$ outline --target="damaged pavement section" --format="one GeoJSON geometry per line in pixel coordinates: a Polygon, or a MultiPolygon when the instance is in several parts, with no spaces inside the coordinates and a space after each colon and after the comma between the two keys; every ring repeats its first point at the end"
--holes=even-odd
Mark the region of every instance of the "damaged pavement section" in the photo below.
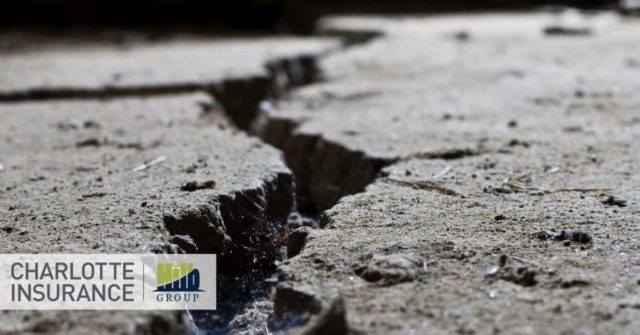
{"type": "Polygon", "coordinates": [[[320,224],[324,230],[292,232],[290,259],[280,266],[271,329],[294,333],[519,333],[632,333],[640,326],[633,301],[637,300],[638,271],[638,169],[637,144],[640,137],[638,75],[630,60],[637,57],[636,36],[640,31],[640,22],[604,13],[583,18],[592,31],[590,35],[547,35],[544,28],[559,23],[554,13],[450,16],[423,18],[341,18],[325,20],[325,29],[380,30],[382,35],[366,44],[330,56],[319,63],[328,81],[300,88],[261,117],[259,133],[268,142],[283,150],[303,189],[324,212],[320,224]]]}
{"type": "MultiPolygon", "coordinates": [[[[638,123],[632,110],[637,109],[637,70],[629,67],[629,59],[636,59],[632,32],[640,32],[640,23],[608,14],[590,16],[586,23],[593,25],[594,34],[589,36],[546,36],[543,28],[558,21],[554,14],[522,14],[468,15],[421,18],[326,18],[321,31],[380,31],[380,37],[321,59],[318,65],[326,81],[297,89],[262,114],[257,122],[258,132],[265,141],[283,150],[303,192],[308,193],[319,209],[327,209],[343,196],[361,191],[376,178],[381,168],[396,161],[414,158],[432,159],[437,158],[452,159],[546,143],[549,135],[564,133],[567,141],[580,134],[602,133],[600,123],[629,129],[638,123]],[[613,118],[608,114],[611,109],[626,111],[624,118],[613,118]],[[461,31],[467,38],[460,40],[461,31]]],[[[609,136],[621,136],[616,131],[609,136]]]]}
{"type": "Polygon", "coordinates": [[[640,162],[636,157],[632,162],[628,152],[611,152],[606,146],[596,152],[607,158],[597,169],[583,168],[576,162],[581,154],[550,154],[543,157],[527,152],[470,157],[454,160],[413,160],[386,167],[381,178],[363,193],[347,197],[323,214],[321,224],[325,229],[312,231],[305,236],[300,253],[287,261],[279,269],[272,327],[304,333],[312,328],[335,326],[324,322],[321,316],[332,309],[335,301],[344,301],[343,314],[332,317],[341,321],[343,333],[407,334],[413,331],[424,333],[519,333],[525,330],[543,334],[573,333],[588,329],[597,333],[631,333],[639,326],[636,309],[625,307],[627,301],[637,295],[640,271],[636,265],[639,256],[637,219],[640,211],[637,201],[622,210],[601,203],[611,193],[629,199],[638,199],[640,194],[635,187],[640,181],[635,173],[640,162]],[[455,190],[455,194],[410,186],[425,181],[444,189],[455,190]],[[486,191],[502,187],[511,190],[505,193],[486,191]],[[559,166],[559,172],[548,173],[549,166],[559,166]],[[407,182],[400,185],[389,180],[407,182]],[[516,184],[524,187],[511,187],[507,184],[516,184]]]}
{"type": "MultiPolygon", "coordinates": [[[[286,219],[293,206],[293,179],[279,152],[255,139],[228,128],[229,120],[218,110],[203,111],[202,106],[213,104],[207,94],[191,94],[95,101],[61,100],[43,102],[8,103],[0,105],[3,121],[0,127],[2,145],[0,151],[5,168],[0,183],[2,252],[47,253],[216,252],[219,256],[218,272],[220,284],[235,288],[233,297],[219,296],[219,303],[226,313],[195,320],[199,327],[212,327],[226,322],[249,298],[244,287],[273,270],[275,257],[280,247],[273,241],[286,232],[286,219]],[[182,186],[191,182],[210,186],[192,191],[183,190],[182,186]]],[[[4,332],[65,332],[99,328],[113,333],[168,332],[184,332],[194,328],[183,312],[153,312],[74,312],[20,313],[14,312],[2,314],[4,332]]]]}
{"type": "MultiPolygon", "coordinates": [[[[283,150],[300,188],[323,213],[320,231],[303,227],[286,236],[282,223],[293,204],[293,178],[276,150],[224,127],[229,123],[206,98],[172,97],[91,102],[3,104],[9,123],[2,126],[3,141],[10,144],[2,153],[2,201],[10,213],[3,224],[7,250],[90,251],[163,251],[218,252],[229,258],[221,259],[221,292],[240,292],[239,296],[222,297],[219,306],[230,314],[196,315],[197,323],[218,329],[257,292],[264,292],[260,279],[272,269],[277,248],[287,243],[289,259],[279,269],[269,330],[311,334],[496,332],[574,333],[592,329],[599,333],[628,333],[637,329],[638,233],[637,147],[639,133],[635,43],[640,24],[607,14],[591,16],[592,35],[545,35],[545,28],[558,22],[549,14],[502,14],[402,19],[396,18],[328,19],[323,29],[379,37],[367,43],[319,61],[327,81],[296,90],[284,101],[262,104],[262,113],[254,118],[254,109],[265,94],[246,96],[232,89],[228,99],[246,100],[251,108],[237,107],[214,89],[213,93],[239,127],[255,129],[265,141],[283,150]],[[210,111],[202,114],[193,104],[210,111]]],[[[2,86],[5,100],[73,96],[98,97],[212,88],[200,69],[208,65],[210,50],[177,72],[179,85],[163,86],[173,80],[171,54],[192,55],[178,48],[132,50],[137,62],[146,63],[148,50],[167,58],[150,62],[146,73],[120,74],[106,68],[131,69],[121,58],[127,51],[108,51],[96,73],[104,71],[104,76],[81,78],[82,88],[65,90],[66,82],[46,71],[20,88],[2,86]],[[50,76],[56,77],[53,90],[47,87],[50,76]]],[[[260,67],[269,82],[281,72],[285,82],[297,72],[305,83],[316,79],[313,57],[307,63],[260,67]]],[[[263,330],[249,318],[266,318],[271,303],[258,299],[229,325],[263,330]]],[[[47,59],[26,57],[23,66],[14,54],[11,67],[48,68],[47,59]]],[[[43,325],[35,318],[19,326],[34,331],[43,325]]],[[[74,61],[52,72],[78,72],[74,61]]]]}

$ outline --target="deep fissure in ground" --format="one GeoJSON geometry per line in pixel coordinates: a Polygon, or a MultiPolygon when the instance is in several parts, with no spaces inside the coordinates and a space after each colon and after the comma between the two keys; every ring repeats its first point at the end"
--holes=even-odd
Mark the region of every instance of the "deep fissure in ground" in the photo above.
{"type": "MultiPolygon", "coordinates": [[[[258,135],[261,139],[283,151],[287,164],[292,171],[295,182],[295,190],[290,190],[296,199],[291,207],[293,211],[286,222],[263,222],[271,233],[258,248],[243,255],[244,261],[238,261],[237,256],[219,257],[218,290],[218,312],[190,312],[201,330],[211,334],[220,334],[230,332],[230,322],[242,313],[245,308],[253,302],[265,300],[273,285],[276,262],[281,261],[295,254],[295,250],[286,251],[287,241],[293,229],[302,226],[319,227],[322,210],[330,208],[343,196],[360,192],[375,179],[382,168],[393,162],[368,159],[362,152],[351,152],[336,144],[327,146],[320,137],[308,138],[294,138],[292,134],[297,124],[286,124],[284,130],[277,126],[272,130],[273,120],[267,121],[264,128],[260,107],[262,103],[276,102],[294,88],[322,81],[318,60],[324,55],[304,55],[298,57],[274,61],[266,65],[269,73],[269,79],[261,78],[237,81],[227,84],[223,90],[213,90],[209,91],[220,104],[225,112],[234,122],[239,129],[258,135]],[[311,166],[326,158],[331,162],[341,161],[343,157],[351,172],[339,179],[341,186],[337,193],[319,197],[314,192],[313,178],[325,178],[306,173],[317,170],[311,166]],[[246,260],[252,257],[254,261],[249,270],[238,264],[246,264],[246,260]],[[330,151],[315,152],[317,147],[328,147],[330,151]]],[[[376,32],[365,34],[355,31],[352,37],[348,32],[341,31],[335,34],[343,38],[345,48],[364,43],[380,35],[376,32]]],[[[272,320],[271,327],[286,328],[303,323],[306,319],[302,318],[298,320],[272,320]]],[[[266,319],[253,321],[253,327],[268,328],[266,319]]],[[[237,227],[243,227],[230,215],[227,220],[237,227]]],[[[232,205],[229,203],[220,207],[232,205]]],[[[247,236],[253,236],[255,231],[247,236]]]]}
{"type": "MultiPolygon", "coordinates": [[[[277,59],[265,64],[268,75],[224,80],[218,83],[202,84],[183,84],[134,87],[85,89],[60,88],[0,94],[0,101],[24,101],[66,99],[105,99],[173,94],[201,91],[211,94],[238,129],[255,135],[284,152],[286,161],[293,174],[280,174],[273,180],[265,182],[261,187],[239,191],[233,194],[220,197],[217,201],[193,207],[186,211],[165,216],[163,221],[171,236],[168,242],[188,253],[218,253],[217,293],[217,312],[191,312],[197,327],[205,333],[220,334],[230,332],[230,322],[252,302],[265,300],[272,286],[272,277],[276,269],[276,262],[287,258],[286,244],[289,233],[299,226],[319,227],[321,211],[331,207],[343,196],[360,192],[375,179],[381,169],[393,161],[370,160],[364,153],[349,151],[338,144],[325,142],[321,137],[293,136],[293,131],[298,125],[294,123],[281,124],[270,120],[265,129],[257,125],[261,119],[261,103],[276,102],[294,88],[322,81],[318,61],[324,54],[305,54],[292,57],[277,59]],[[340,185],[338,190],[328,193],[318,189],[318,184],[327,180],[340,185]],[[342,162],[344,175],[336,175],[332,163],[342,162]]],[[[332,52],[339,52],[345,48],[365,43],[381,35],[377,32],[347,31],[332,31],[327,34],[343,38],[344,48],[332,52]]],[[[302,320],[277,323],[284,327],[299,324],[302,320]]],[[[176,247],[158,249],[153,252],[176,252],[176,247]]],[[[213,106],[202,106],[204,112],[211,110],[213,106]]],[[[265,318],[260,327],[267,326],[265,318]]]]}

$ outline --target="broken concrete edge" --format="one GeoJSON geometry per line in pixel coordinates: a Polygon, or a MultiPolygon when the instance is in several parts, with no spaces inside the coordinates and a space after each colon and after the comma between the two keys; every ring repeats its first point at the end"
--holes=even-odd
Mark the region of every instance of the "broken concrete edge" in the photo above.
{"type": "Polygon", "coordinates": [[[264,64],[267,72],[267,76],[225,81],[223,85],[215,86],[210,92],[221,104],[227,114],[241,130],[250,130],[260,111],[259,107],[261,102],[267,99],[275,99],[283,95],[292,88],[309,84],[319,80],[320,76],[317,64],[317,60],[336,50],[331,50],[326,52],[320,52],[316,54],[304,54],[293,57],[282,58],[269,61],[264,64]]]}
{"type": "MultiPolygon", "coordinates": [[[[275,270],[275,262],[278,258],[282,245],[279,241],[288,233],[287,218],[294,206],[294,186],[292,174],[288,170],[279,172],[270,178],[263,180],[254,188],[239,190],[182,210],[178,213],[166,213],[163,218],[165,226],[170,233],[169,242],[176,245],[185,252],[196,253],[217,253],[217,277],[220,285],[226,286],[218,294],[218,304],[220,313],[214,327],[224,327],[245,308],[246,304],[260,297],[254,292],[275,270]]],[[[176,249],[172,244],[168,249],[176,249]]],[[[171,250],[158,250],[163,253],[171,250]]]]}
{"type": "MultiPolygon", "coordinates": [[[[190,201],[173,201],[165,203],[159,210],[150,211],[150,221],[161,224],[148,237],[140,242],[132,252],[176,253],[197,253],[214,252],[218,254],[218,270],[220,275],[227,277],[225,282],[230,286],[250,285],[272,275],[283,242],[279,238],[289,230],[286,220],[294,205],[294,186],[292,173],[285,165],[281,153],[274,149],[236,131],[226,130],[228,136],[222,139],[240,141],[252,150],[268,151],[268,169],[239,184],[232,183],[223,187],[224,191],[205,191],[188,193],[190,201]]],[[[85,104],[104,105],[116,105],[118,113],[126,111],[127,101],[130,105],[134,100],[144,104],[140,109],[153,115],[181,112],[181,107],[189,107],[188,118],[198,125],[202,105],[213,104],[214,100],[207,94],[196,93],[183,97],[167,96],[165,102],[160,97],[111,100],[107,102],[69,101],[55,102],[68,107],[56,108],[49,102],[37,102],[33,104],[41,105],[43,113],[69,108],[73,111],[73,103],[84,107],[79,109],[80,115],[90,109],[85,104]],[[146,104],[151,101],[161,104],[163,108],[156,109],[146,104]],[[189,102],[186,106],[172,104],[172,99],[189,102]]],[[[150,322],[164,322],[162,328],[172,333],[194,333],[198,330],[191,314],[184,310],[170,313],[143,314],[140,322],[122,317],[125,328],[138,327],[143,332],[154,327],[150,322]],[[190,328],[185,326],[182,317],[191,321],[190,328]],[[179,314],[180,318],[171,316],[179,314]]],[[[228,290],[241,305],[252,300],[253,296],[233,290],[228,290]]],[[[202,128],[211,132],[219,129],[213,120],[203,120],[207,126],[202,128]]],[[[136,176],[137,168],[132,171],[131,166],[121,170],[126,174],[136,176]]],[[[229,308],[224,316],[230,318],[239,310],[229,308]]],[[[217,142],[205,136],[205,148],[217,142]]],[[[124,230],[124,240],[132,239],[132,231],[124,230]]],[[[52,116],[51,122],[45,122],[49,128],[61,116],[52,116]]],[[[142,192],[152,196],[154,188],[144,188],[142,192]]],[[[226,290],[220,289],[218,300],[224,299],[226,290]]],[[[67,146],[73,151],[78,151],[73,141],[67,146]]],[[[178,175],[170,177],[176,179],[175,190],[179,188],[178,175]]],[[[193,147],[194,151],[198,151],[195,142],[189,140],[193,147]]],[[[153,164],[153,160],[144,164],[147,168],[153,164]]],[[[121,124],[129,118],[116,119],[121,124]]],[[[106,126],[92,119],[94,125],[106,126]]],[[[138,155],[134,154],[134,164],[138,162],[138,155]]],[[[145,200],[140,207],[148,207],[145,200]]],[[[105,328],[112,326],[106,323],[105,328]]]]}
{"type": "MultiPolygon", "coordinates": [[[[370,157],[362,151],[354,150],[330,141],[319,135],[303,133],[298,131],[303,121],[276,117],[262,114],[253,121],[253,127],[262,140],[283,151],[287,164],[293,171],[296,178],[297,193],[307,194],[320,212],[320,228],[330,228],[331,220],[324,211],[333,207],[343,198],[365,191],[367,187],[382,177],[384,168],[405,159],[454,159],[480,154],[474,151],[466,149],[453,152],[416,154],[420,157],[406,157],[382,158],[370,157]]],[[[339,293],[332,299],[316,296],[312,291],[302,287],[294,286],[283,278],[279,278],[274,293],[274,312],[269,318],[269,326],[273,330],[290,334],[348,334],[348,329],[343,299],[339,293]]],[[[389,33],[384,28],[356,27],[341,24],[340,18],[329,17],[318,21],[316,34],[323,36],[338,36],[344,41],[344,48],[366,44],[389,33]]],[[[309,238],[313,238],[311,228],[301,227],[290,233],[287,248],[288,258],[294,257],[301,252],[309,238]]],[[[314,59],[314,71],[322,71],[314,59]]]]}
{"type": "MultiPolygon", "coordinates": [[[[351,150],[316,135],[297,132],[301,122],[283,118],[279,118],[268,115],[268,110],[259,112],[259,108],[232,111],[224,109],[231,113],[231,117],[243,130],[248,128],[263,140],[284,152],[287,164],[293,171],[296,178],[297,194],[309,198],[318,211],[325,210],[334,205],[341,197],[363,191],[365,187],[374,181],[382,168],[397,161],[397,159],[368,157],[364,152],[351,150]],[[331,162],[340,162],[340,166],[336,167],[331,162]]],[[[322,81],[322,70],[318,63],[322,58],[353,47],[365,44],[384,35],[385,31],[381,29],[341,27],[339,17],[337,23],[335,17],[326,17],[317,22],[316,35],[337,38],[343,42],[341,47],[321,55],[309,55],[298,57],[296,63],[285,59],[268,66],[271,78],[277,78],[283,75],[288,85],[271,86],[279,89],[278,94],[299,87],[322,81]]],[[[262,95],[264,96],[280,97],[284,94],[262,95]]],[[[256,101],[256,107],[263,100],[256,101]]]]}
{"type": "Polygon", "coordinates": [[[311,290],[302,287],[294,287],[288,284],[280,284],[276,292],[274,306],[277,306],[269,319],[270,328],[278,332],[286,332],[290,334],[302,335],[329,334],[347,334],[348,330],[346,318],[346,313],[342,296],[338,295],[330,300],[322,300],[314,296],[311,290]]]}
{"type": "MultiPolygon", "coordinates": [[[[279,237],[287,234],[286,220],[294,205],[295,188],[292,174],[288,170],[278,173],[272,178],[264,180],[254,188],[241,190],[212,199],[207,199],[198,204],[164,214],[163,221],[169,235],[165,241],[150,245],[150,251],[158,253],[197,253],[210,252],[218,254],[218,275],[227,278],[241,278],[246,287],[262,281],[273,273],[280,248],[279,237]],[[245,273],[250,264],[251,272],[245,273]]],[[[226,113],[240,129],[248,130],[255,121],[260,103],[268,98],[278,98],[292,88],[320,81],[318,59],[337,51],[332,50],[275,59],[264,64],[266,74],[224,79],[220,82],[169,85],[121,87],[107,86],[96,89],[71,88],[39,89],[22,92],[0,92],[0,102],[18,102],[38,100],[75,99],[113,99],[131,97],[165,95],[203,90],[221,104],[226,113]]],[[[309,166],[324,161],[323,167],[309,175],[303,174],[302,180],[318,180],[310,187],[316,201],[321,208],[329,208],[342,196],[359,192],[376,178],[380,169],[393,161],[366,158],[363,152],[353,152],[337,144],[326,141],[319,137],[300,134],[292,142],[294,151],[285,151],[289,164],[309,166]],[[333,166],[328,163],[335,161],[343,162],[343,167],[339,169],[349,171],[345,176],[337,175],[333,166]],[[315,149],[310,159],[303,159],[308,145],[315,149]],[[324,186],[325,181],[340,187],[328,190],[324,186]],[[297,157],[295,162],[290,156],[297,157]]],[[[332,305],[316,310],[306,333],[317,333],[333,325],[333,309],[332,305]]],[[[343,32],[338,34],[346,40],[340,50],[354,44],[366,42],[379,34],[358,32],[353,34],[343,32]]],[[[192,332],[197,330],[192,314],[187,311],[181,311],[176,314],[189,323],[179,322],[175,324],[187,325],[182,330],[192,332]]],[[[256,297],[245,296],[239,301],[234,301],[232,305],[242,308],[256,297]]],[[[222,317],[225,323],[237,315],[241,310],[226,310],[222,317]]],[[[165,323],[164,329],[170,329],[174,325],[165,323]]],[[[153,328],[152,323],[142,326],[153,328]]],[[[288,140],[273,138],[279,142],[288,140]]],[[[201,106],[205,111],[210,106],[201,106]]]]}
{"type": "Polygon", "coordinates": [[[186,311],[175,311],[172,315],[158,314],[149,316],[148,322],[135,324],[134,329],[132,333],[137,334],[157,334],[164,333],[187,334],[197,334],[198,329],[191,315],[186,311]],[[169,317],[173,317],[173,320],[169,317]]]}
{"type": "Polygon", "coordinates": [[[318,210],[330,209],[341,197],[361,192],[377,178],[382,168],[397,161],[397,159],[391,158],[369,157],[364,152],[351,149],[330,141],[318,135],[304,133],[296,131],[301,123],[291,119],[274,117],[268,120],[262,129],[258,129],[258,134],[263,140],[284,152],[287,164],[295,174],[299,193],[308,194],[318,210]]]}
{"type": "MultiPolygon", "coordinates": [[[[258,186],[205,200],[188,208],[165,213],[162,219],[169,234],[164,241],[148,245],[149,251],[159,253],[193,253],[212,252],[218,254],[218,275],[229,279],[242,277],[241,281],[250,281],[245,286],[250,286],[271,276],[275,268],[274,262],[282,245],[279,238],[287,233],[286,219],[294,206],[295,189],[292,174],[287,169],[270,179],[264,180],[258,186]],[[251,273],[244,273],[250,265],[251,273]],[[258,265],[253,264],[257,258],[258,265]]],[[[23,92],[0,93],[0,102],[18,102],[38,100],[86,99],[102,99],[106,100],[130,97],[144,97],[166,95],[196,91],[204,91],[215,99],[211,104],[220,103],[228,116],[242,129],[246,130],[254,122],[260,103],[269,97],[278,98],[291,88],[315,82],[320,78],[317,60],[336,50],[325,51],[314,54],[304,54],[272,60],[264,64],[266,74],[235,78],[229,78],[213,83],[190,83],[173,85],[118,87],[103,87],[98,89],[58,88],[53,90],[39,89],[23,92]]],[[[189,311],[179,311],[178,315],[192,321],[186,332],[198,330],[189,311]]],[[[240,302],[234,301],[231,305],[242,308],[256,297],[244,296],[240,302]]],[[[237,315],[241,310],[226,310],[222,317],[225,323],[237,315]]],[[[357,183],[358,192],[381,167],[372,168],[375,172],[357,183]]],[[[330,195],[326,203],[334,203],[340,196],[330,195]]],[[[208,111],[212,106],[202,105],[203,110],[208,111]]],[[[340,151],[340,146],[333,145],[335,151],[340,151]]]]}
{"type": "Polygon", "coordinates": [[[223,256],[229,253],[235,239],[240,239],[247,229],[262,229],[261,225],[268,221],[277,222],[284,222],[293,207],[293,177],[289,171],[280,171],[273,176],[261,182],[253,188],[234,191],[230,194],[224,194],[212,199],[208,199],[176,213],[165,212],[163,219],[166,228],[172,235],[181,236],[188,236],[193,240],[196,251],[202,253],[214,253],[223,256]]]}

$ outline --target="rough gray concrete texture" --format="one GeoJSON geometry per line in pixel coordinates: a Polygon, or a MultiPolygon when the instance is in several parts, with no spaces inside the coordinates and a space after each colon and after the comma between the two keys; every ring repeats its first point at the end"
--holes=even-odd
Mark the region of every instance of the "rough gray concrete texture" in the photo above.
{"type": "Polygon", "coordinates": [[[288,100],[282,101],[264,117],[262,132],[266,140],[285,150],[290,166],[305,180],[316,203],[325,209],[342,196],[360,190],[371,181],[379,167],[392,161],[414,156],[429,157],[452,157],[499,150],[514,138],[524,141],[546,142],[550,136],[571,130],[619,137],[620,123],[626,130],[637,116],[632,113],[638,106],[639,70],[638,61],[640,22],[606,14],[583,18],[584,22],[548,14],[497,14],[394,19],[376,18],[327,19],[324,26],[326,30],[382,31],[382,36],[363,46],[359,46],[329,56],[319,64],[326,77],[325,82],[296,90],[288,100]],[[550,36],[543,33],[545,26],[567,22],[591,27],[593,34],[586,36],[550,36]],[[611,109],[628,112],[624,118],[611,118],[611,109]],[[358,163],[361,169],[349,169],[358,163]],[[340,156],[340,160],[327,159],[340,156]]]}
{"type": "MultiPolygon", "coordinates": [[[[640,21],[605,14],[589,15],[563,14],[489,14],[403,18],[337,18],[325,20],[322,31],[342,34],[353,42],[379,37],[319,60],[326,80],[294,91],[283,101],[264,103],[253,127],[264,140],[285,152],[288,168],[277,150],[232,128],[208,95],[194,94],[147,97],[147,93],[172,92],[202,88],[217,96],[236,125],[247,127],[269,81],[278,80],[264,62],[311,53],[311,61],[285,65],[279,75],[310,74],[314,57],[337,46],[335,40],[199,40],[133,44],[118,48],[57,44],[3,51],[0,55],[0,96],[8,100],[74,97],[112,97],[112,93],[141,96],[123,99],[0,103],[0,195],[2,252],[180,252],[218,252],[221,277],[253,281],[250,271],[272,268],[284,238],[282,226],[293,205],[293,171],[300,190],[323,212],[320,231],[305,227],[288,234],[288,259],[279,268],[273,302],[258,298],[231,322],[231,333],[261,333],[267,318],[273,332],[311,334],[609,334],[633,334],[640,325],[639,185],[640,101],[640,21]]],[[[1,332],[141,333],[190,332],[193,326],[182,312],[8,312],[0,314],[1,332]]]]}
{"type": "Polygon", "coordinates": [[[299,324],[291,333],[410,334],[636,334],[640,315],[639,182],[640,96],[638,59],[640,22],[606,14],[584,17],[543,14],[487,14],[422,18],[341,18],[324,21],[328,30],[382,31],[382,36],[366,45],[335,54],[320,62],[328,81],[300,89],[264,116],[263,138],[284,150],[291,168],[304,181],[316,203],[327,209],[342,195],[355,193],[369,184],[364,192],[346,197],[322,215],[322,230],[293,233],[299,253],[279,268],[272,325],[287,327],[299,324]],[[591,29],[591,34],[567,34],[583,24],[591,29]],[[560,25],[564,33],[544,34],[549,25],[560,25]]]}
{"type": "Polygon", "coordinates": [[[378,181],[362,193],[342,199],[338,205],[325,212],[323,220],[324,229],[310,233],[300,254],[292,258],[280,270],[275,310],[284,319],[319,313],[338,297],[344,299],[348,333],[405,334],[496,334],[632,334],[637,331],[640,299],[640,249],[637,242],[640,237],[637,170],[639,162],[632,149],[613,150],[606,146],[598,149],[572,148],[567,154],[551,149],[543,153],[522,148],[513,153],[475,156],[454,160],[411,160],[388,167],[378,181]],[[624,207],[609,203],[609,196],[628,203],[624,207]],[[598,157],[596,163],[589,156],[598,157]]]}
{"type": "MultiPolygon", "coordinates": [[[[270,245],[271,223],[285,221],[293,202],[292,177],[279,152],[255,139],[228,127],[229,121],[217,110],[204,111],[212,102],[209,95],[195,93],[147,98],[132,98],[103,101],[56,101],[1,104],[0,111],[2,116],[0,156],[5,169],[0,174],[1,252],[8,253],[118,253],[178,252],[174,242],[184,250],[217,253],[221,256],[220,271],[234,272],[229,263],[242,268],[250,256],[238,251],[250,246],[245,235],[256,234],[253,241],[266,249],[270,245]],[[176,242],[172,235],[189,235],[185,243],[176,242]],[[225,263],[224,258],[233,253],[233,262],[225,263]]],[[[91,329],[106,333],[125,333],[186,331],[190,326],[182,312],[124,312],[120,313],[88,312],[31,313],[21,318],[19,313],[1,313],[3,331],[81,333],[91,329]]],[[[251,264],[261,256],[251,255],[251,264]]]]}
{"type": "Polygon", "coordinates": [[[139,90],[146,91],[179,89],[210,88],[223,82],[236,79],[263,78],[268,76],[266,64],[270,62],[312,54],[323,54],[340,46],[336,39],[320,38],[263,37],[257,38],[209,38],[180,36],[182,37],[157,42],[137,40],[117,44],[76,42],[70,38],[44,42],[35,46],[28,44],[0,53],[0,96],[7,97],[61,91],[72,95],[87,92],[139,90]]]}

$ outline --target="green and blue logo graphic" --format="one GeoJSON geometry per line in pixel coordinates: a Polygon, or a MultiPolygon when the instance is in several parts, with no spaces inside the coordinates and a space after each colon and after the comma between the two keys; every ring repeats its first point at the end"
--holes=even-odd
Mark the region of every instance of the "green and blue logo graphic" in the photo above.
{"type": "Polygon", "coordinates": [[[157,289],[153,292],[205,292],[200,289],[200,273],[198,269],[193,267],[193,263],[157,263],[157,289]]]}

